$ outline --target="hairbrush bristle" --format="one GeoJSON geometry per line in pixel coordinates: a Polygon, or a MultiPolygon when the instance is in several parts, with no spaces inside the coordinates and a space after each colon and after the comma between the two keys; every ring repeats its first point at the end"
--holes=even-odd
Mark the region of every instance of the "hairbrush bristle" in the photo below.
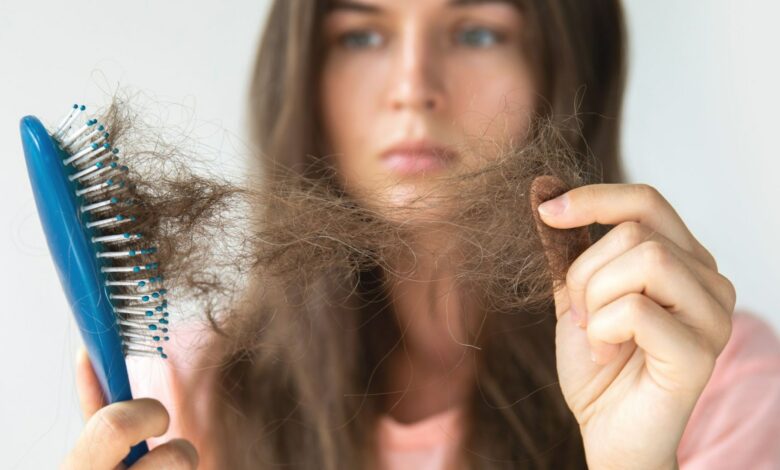
{"type": "Polygon", "coordinates": [[[79,219],[91,239],[123,342],[125,355],[151,355],[166,358],[161,342],[168,341],[168,305],[160,266],[154,257],[158,247],[146,245],[143,222],[134,215],[134,206],[139,202],[133,199],[127,177],[128,167],[120,163],[120,150],[113,146],[110,130],[97,119],[85,115],[86,106],[76,104],[51,135],[63,153],[63,166],[68,178],[74,185],[74,190],[79,206],[79,219]]]}

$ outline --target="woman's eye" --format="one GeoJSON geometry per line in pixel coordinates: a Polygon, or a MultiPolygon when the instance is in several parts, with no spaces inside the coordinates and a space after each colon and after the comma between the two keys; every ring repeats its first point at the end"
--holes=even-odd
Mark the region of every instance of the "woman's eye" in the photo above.
{"type": "Polygon", "coordinates": [[[460,31],[457,36],[457,41],[469,46],[480,47],[484,47],[499,43],[502,39],[500,34],[488,28],[482,27],[473,27],[475,28],[470,28],[460,31]]]}
{"type": "Polygon", "coordinates": [[[344,47],[350,49],[358,49],[368,47],[377,46],[381,44],[381,36],[374,31],[364,30],[354,31],[345,33],[339,36],[338,43],[344,47]]]}

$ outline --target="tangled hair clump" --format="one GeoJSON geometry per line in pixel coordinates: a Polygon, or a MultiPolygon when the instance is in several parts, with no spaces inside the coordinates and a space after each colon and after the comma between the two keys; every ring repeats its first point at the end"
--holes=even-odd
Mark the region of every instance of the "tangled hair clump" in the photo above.
{"type": "Polygon", "coordinates": [[[414,241],[421,224],[397,221],[425,220],[422,202],[448,208],[446,222],[426,225],[424,231],[443,230],[455,250],[446,253],[459,259],[456,280],[477,286],[484,296],[486,310],[506,312],[538,307],[549,301],[551,281],[565,278],[566,262],[550,272],[549,257],[554,256],[571,261],[579,254],[571,246],[578,240],[577,230],[547,229],[559,237],[543,253],[531,200],[532,180],[547,174],[559,179],[557,194],[594,180],[594,169],[583,165],[551,122],[536,120],[523,147],[504,149],[497,158],[475,170],[439,178],[437,189],[402,208],[386,208],[399,216],[389,220],[383,207],[367,207],[340,190],[335,171],[328,166],[316,179],[281,169],[274,180],[245,186],[214,174],[197,174],[199,158],[163,140],[162,135],[143,122],[128,104],[116,97],[103,115],[130,169],[129,180],[132,197],[139,203],[133,208],[148,237],[157,242],[160,262],[170,274],[167,281],[183,297],[204,302],[208,314],[215,313],[218,299],[233,298],[236,276],[264,274],[276,278],[281,283],[304,283],[327,272],[339,272],[346,278],[378,266],[393,272],[398,260],[414,256],[414,241]],[[261,207],[259,218],[250,215],[261,207]]]}

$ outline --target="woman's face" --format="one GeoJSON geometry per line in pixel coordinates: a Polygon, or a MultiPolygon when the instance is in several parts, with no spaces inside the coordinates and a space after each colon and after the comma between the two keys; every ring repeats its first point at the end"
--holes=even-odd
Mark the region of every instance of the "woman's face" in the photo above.
{"type": "Polygon", "coordinates": [[[521,38],[523,24],[521,11],[508,0],[334,0],[323,24],[326,51],[320,92],[323,123],[330,153],[342,184],[348,193],[366,194],[392,206],[401,206],[412,198],[426,194],[438,175],[454,174],[478,167],[480,162],[497,157],[501,146],[523,140],[534,105],[535,87],[522,53],[521,38]]]}

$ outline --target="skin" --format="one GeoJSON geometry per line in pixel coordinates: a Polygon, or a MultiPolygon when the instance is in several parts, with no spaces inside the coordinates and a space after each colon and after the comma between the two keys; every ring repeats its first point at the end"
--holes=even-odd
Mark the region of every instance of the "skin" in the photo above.
{"type": "MultiPolygon", "coordinates": [[[[731,319],[736,297],[732,283],[718,272],[714,258],[692,235],[679,216],[658,191],[648,185],[600,184],[576,188],[558,198],[567,207],[558,214],[539,212],[544,223],[554,228],[575,228],[598,222],[616,226],[573,262],[564,284],[555,286],[557,370],[564,399],[579,422],[589,468],[600,469],[629,466],[639,469],[677,468],[676,451],[691,413],[731,332],[731,319]]],[[[388,212],[433,189],[434,176],[426,174],[400,178],[381,167],[379,153],[400,140],[427,138],[464,149],[449,171],[463,171],[497,155],[495,144],[522,140],[535,99],[535,87],[520,48],[521,14],[511,6],[497,2],[455,7],[446,0],[361,0],[372,12],[338,9],[327,16],[324,33],[328,44],[321,85],[323,121],[332,157],[345,190],[367,197],[363,202],[384,207],[388,212]]],[[[447,263],[432,262],[443,245],[441,237],[421,237],[415,273],[405,279],[390,278],[388,288],[405,339],[381,372],[387,379],[387,412],[401,422],[412,422],[465,401],[473,387],[470,353],[457,320],[469,303],[452,290],[447,263]]],[[[79,468],[89,461],[95,469],[123,468],[120,462],[129,447],[142,439],[163,434],[169,425],[168,413],[157,400],[142,399],[105,406],[89,361],[82,349],[77,362],[77,382],[87,426],[63,464],[64,469],[79,468]]],[[[198,455],[191,443],[174,439],[151,452],[132,468],[196,468],[198,455]]],[[[399,260],[399,269],[405,268],[408,260],[399,260]]],[[[431,206],[431,216],[441,215],[431,206]]]]}

